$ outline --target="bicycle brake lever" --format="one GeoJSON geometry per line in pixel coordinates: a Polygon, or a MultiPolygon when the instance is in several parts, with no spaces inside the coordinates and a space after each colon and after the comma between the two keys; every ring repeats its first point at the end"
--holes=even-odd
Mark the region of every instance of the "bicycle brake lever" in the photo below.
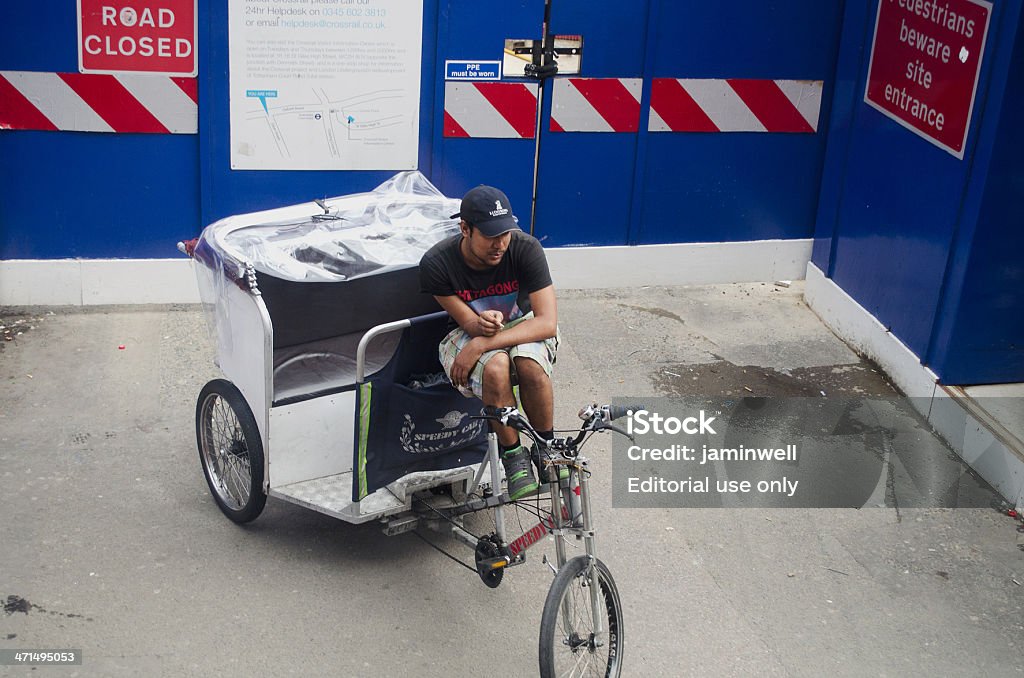
{"type": "Polygon", "coordinates": [[[493,406],[485,406],[482,410],[482,415],[471,415],[469,419],[483,419],[497,421],[503,425],[508,425],[509,420],[518,420],[519,414],[516,408],[508,407],[501,408],[493,406]]]}
{"type": "Polygon", "coordinates": [[[608,429],[627,437],[630,441],[635,442],[635,437],[624,429],[616,425],[606,422],[602,422],[595,430],[603,430],[608,429]]]}

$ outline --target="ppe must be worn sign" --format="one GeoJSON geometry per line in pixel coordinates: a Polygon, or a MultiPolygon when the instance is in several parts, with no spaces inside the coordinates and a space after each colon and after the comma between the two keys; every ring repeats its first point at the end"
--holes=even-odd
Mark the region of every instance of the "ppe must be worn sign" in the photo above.
{"type": "Polygon", "coordinates": [[[79,70],[83,73],[109,73],[140,72],[176,76],[192,77],[197,74],[196,38],[197,14],[197,0],[78,0],[79,70]]]}

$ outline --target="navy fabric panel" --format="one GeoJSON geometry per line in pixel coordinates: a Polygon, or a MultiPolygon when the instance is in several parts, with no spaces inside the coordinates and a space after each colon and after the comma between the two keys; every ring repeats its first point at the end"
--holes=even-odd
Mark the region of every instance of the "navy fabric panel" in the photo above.
{"type": "MultiPolygon", "coordinates": [[[[416,323],[404,331],[398,350],[390,362],[369,380],[372,386],[365,469],[366,490],[368,495],[411,472],[443,470],[480,462],[486,452],[488,428],[485,421],[468,419],[480,413],[483,405],[478,399],[464,397],[447,383],[421,389],[405,386],[415,375],[436,373],[442,370],[437,358],[437,347],[447,330],[447,317],[416,323]]],[[[360,483],[353,482],[353,501],[360,501],[360,483]]],[[[357,414],[362,410],[364,393],[360,388],[357,400],[357,414]]],[[[357,416],[356,441],[362,440],[361,424],[357,416]]],[[[354,468],[360,469],[358,445],[354,454],[354,468]]]]}
{"type": "Polygon", "coordinates": [[[432,296],[419,292],[419,267],[404,269],[340,282],[298,282],[285,280],[257,272],[257,282],[272,322],[274,331],[274,348],[281,348],[370,329],[377,325],[435,312],[441,310],[432,296]]]}

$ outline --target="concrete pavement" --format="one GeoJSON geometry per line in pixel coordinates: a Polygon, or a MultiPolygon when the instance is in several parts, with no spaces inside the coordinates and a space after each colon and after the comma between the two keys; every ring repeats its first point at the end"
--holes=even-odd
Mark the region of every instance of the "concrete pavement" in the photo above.
{"type": "MultiPolygon", "coordinates": [[[[32,327],[0,347],[0,601],[0,648],[81,648],[85,661],[78,667],[0,667],[0,675],[120,676],[297,675],[386,676],[536,675],[537,630],[550,574],[537,549],[494,590],[411,535],[385,537],[374,523],[356,527],[274,499],[253,524],[239,528],[221,516],[208,492],[195,450],[194,400],[205,381],[217,376],[202,314],[194,306],[0,309],[0,324],[32,327]]],[[[989,496],[991,507],[969,509],[612,509],[611,440],[605,436],[592,443],[600,553],[617,580],[626,611],[625,676],[782,676],[1023,675],[1024,663],[1024,537],[981,481],[972,482],[972,496],[989,496]]],[[[701,395],[893,395],[883,375],[848,349],[807,309],[798,282],[789,288],[754,284],[559,292],[563,342],[556,369],[557,421],[572,422],[579,405],[618,396],[701,395]]],[[[929,445],[936,465],[955,463],[938,441],[929,445]]],[[[469,557],[453,539],[440,538],[443,545],[469,557]]]]}

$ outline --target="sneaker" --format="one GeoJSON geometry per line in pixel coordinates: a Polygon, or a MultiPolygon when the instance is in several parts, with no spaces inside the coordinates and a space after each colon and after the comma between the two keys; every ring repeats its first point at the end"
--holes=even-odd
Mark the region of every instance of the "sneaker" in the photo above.
{"type": "Polygon", "coordinates": [[[542,453],[536,444],[531,446],[530,453],[532,459],[537,469],[539,482],[544,484],[556,482],[556,479],[551,477],[551,470],[557,467],[557,480],[563,480],[568,478],[569,474],[569,470],[561,465],[554,467],[548,465],[546,461],[541,455],[550,458],[546,452],[542,453]]]}
{"type": "Polygon", "coordinates": [[[534,476],[528,452],[520,445],[501,454],[507,482],[507,489],[510,499],[515,500],[532,493],[538,489],[539,485],[534,476]]]}

